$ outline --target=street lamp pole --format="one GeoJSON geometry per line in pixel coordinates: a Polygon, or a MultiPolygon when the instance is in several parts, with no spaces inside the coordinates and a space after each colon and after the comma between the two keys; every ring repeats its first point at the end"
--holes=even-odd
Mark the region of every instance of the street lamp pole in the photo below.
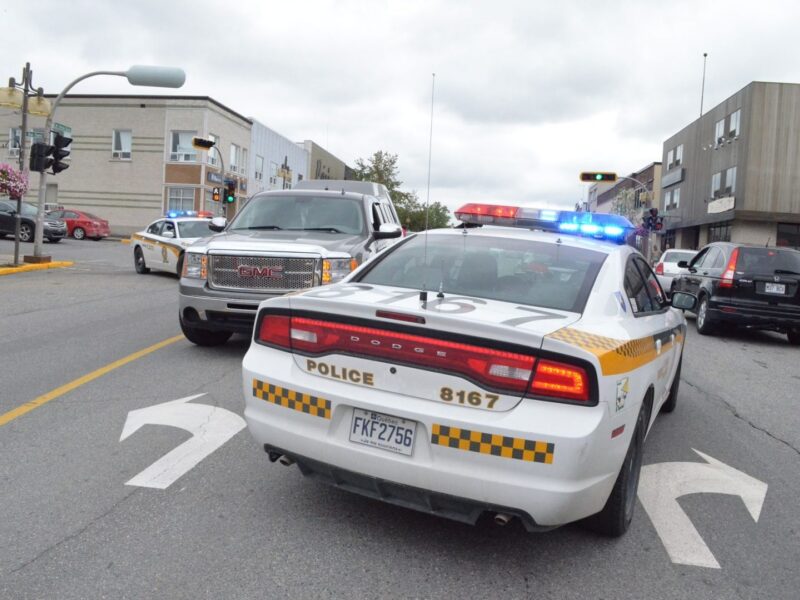
{"type": "MultiPolygon", "coordinates": [[[[133,85],[160,87],[181,87],[185,81],[185,74],[182,69],[165,67],[149,66],[133,66],[127,71],[94,71],[81,76],[69,83],[56,98],[53,103],[44,127],[45,143],[49,143],[49,139],[56,109],[66,94],[78,83],[88,78],[100,75],[123,76],[133,85]]],[[[34,262],[46,262],[41,255],[42,245],[45,200],[46,192],[46,172],[40,172],[38,196],[38,207],[36,221],[34,251],[34,262]]]]}

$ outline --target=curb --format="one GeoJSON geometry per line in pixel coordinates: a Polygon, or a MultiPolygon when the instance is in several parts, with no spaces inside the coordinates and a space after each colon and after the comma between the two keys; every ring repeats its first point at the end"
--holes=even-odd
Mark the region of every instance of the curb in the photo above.
{"type": "Polygon", "coordinates": [[[55,262],[36,264],[27,264],[15,267],[0,267],[0,276],[9,275],[23,272],[44,270],[58,268],[63,268],[73,266],[74,262],[70,261],[53,261],[55,262]]]}
{"type": "Polygon", "coordinates": [[[130,238],[126,238],[124,239],[119,239],[118,241],[123,244],[130,244],[131,242],[130,238]]]}

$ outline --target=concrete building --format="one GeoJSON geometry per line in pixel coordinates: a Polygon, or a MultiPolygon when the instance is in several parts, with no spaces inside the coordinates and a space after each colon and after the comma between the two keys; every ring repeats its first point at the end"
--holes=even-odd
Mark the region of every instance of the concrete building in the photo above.
{"type": "Polygon", "coordinates": [[[256,120],[251,118],[252,123],[251,136],[251,158],[248,172],[250,185],[249,191],[251,195],[263,191],[278,189],[288,189],[292,187],[299,181],[308,177],[309,154],[304,147],[299,145],[256,120]]]}
{"type": "Polygon", "coordinates": [[[303,142],[297,142],[299,146],[303,147],[308,154],[308,170],[306,174],[306,179],[336,179],[340,180],[347,179],[347,175],[352,172],[343,161],[311,140],[306,140],[303,142]]]}
{"type": "Polygon", "coordinates": [[[616,213],[628,217],[634,225],[639,225],[643,214],[646,210],[656,205],[661,194],[662,162],[653,162],[642,168],[621,178],[607,189],[598,193],[595,212],[616,213]]]}
{"type": "MultiPolygon", "coordinates": [[[[47,179],[47,202],[89,211],[109,220],[113,233],[125,234],[138,230],[171,209],[222,211],[221,203],[212,201],[212,188],[223,186],[225,178],[237,181],[237,202],[225,207],[229,216],[235,213],[240,200],[249,195],[248,165],[250,165],[251,121],[207,96],[68,95],[59,106],[55,121],[67,127],[67,135],[73,138],[68,169],[47,179]],[[221,172],[219,153],[195,150],[190,142],[194,135],[216,139],[226,173],[221,172]]],[[[0,161],[13,162],[19,142],[19,113],[0,115],[0,161]]],[[[42,139],[44,118],[30,117],[29,126],[34,136],[29,142],[42,139]]],[[[31,172],[31,190],[38,189],[38,174],[31,172]]],[[[35,202],[35,192],[26,198],[35,202]]]]}
{"type": "Polygon", "coordinates": [[[604,182],[590,184],[587,193],[587,210],[590,212],[607,212],[610,207],[610,203],[606,203],[603,207],[598,207],[598,201],[599,195],[614,187],[615,183],[604,182]]]}
{"type": "Polygon", "coordinates": [[[663,147],[664,172],[662,177],[661,212],[667,215],[667,242],[671,247],[698,248],[712,241],[726,240],[739,242],[800,247],[800,84],[752,82],[665,141],[663,147]]]}

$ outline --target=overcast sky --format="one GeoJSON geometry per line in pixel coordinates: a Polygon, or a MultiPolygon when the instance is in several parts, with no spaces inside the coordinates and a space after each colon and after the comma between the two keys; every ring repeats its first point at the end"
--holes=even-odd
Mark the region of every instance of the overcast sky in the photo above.
{"type": "MultiPolygon", "coordinates": [[[[19,76],[26,60],[33,64],[35,84],[54,94],[80,74],[99,69],[123,70],[134,63],[180,66],[188,73],[184,88],[165,92],[211,96],[234,110],[257,119],[293,140],[313,139],[350,164],[380,149],[399,155],[400,178],[424,200],[426,195],[432,73],[436,72],[430,199],[454,207],[468,200],[570,206],[586,194],[577,174],[582,170],[601,169],[629,173],[661,158],[662,141],[699,116],[703,52],[709,52],[705,99],[707,110],[753,80],[800,82],[798,41],[800,2],[685,1],[588,2],[544,1],[290,1],[244,0],[221,2],[38,0],[34,2],[4,2],[0,12],[3,34],[0,77],[19,76]]],[[[165,93],[160,89],[132,88],[123,78],[97,77],[76,85],[75,93],[165,93]]]]}

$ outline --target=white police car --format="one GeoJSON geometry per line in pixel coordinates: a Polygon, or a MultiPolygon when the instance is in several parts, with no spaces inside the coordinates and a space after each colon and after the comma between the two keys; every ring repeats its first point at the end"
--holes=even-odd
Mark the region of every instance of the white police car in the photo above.
{"type": "Polygon", "coordinates": [[[680,308],[693,308],[695,297],[676,293],[670,306],[652,271],[638,252],[620,243],[632,224],[618,216],[471,204],[456,212],[463,226],[409,237],[363,265],[342,283],[261,302],[252,345],[243,360],[245,415],[251,433],[275,461],[298,464],[302,472],[354,492],[469,523],[488,512],[500,525],[517,516],[528,530],[542,530],[585,518],[588,525],[607,535],[622,535],[629,525],[635,501],[645,436],[658,411],[672,412],[676,402],[686,324],[680,308]]]}
{"type": "Polygon", "coordinates": [[[180,276],[183,266],[184,250],[201,238],[208,237],[214,234],[208,227],[212,214],[206,211],[169,211],[165,217],[152,222],[145,230],[133,234],[131,238],[136,272],[140,274],[146,274],[152,269],[174,273],[180,276]]]}

